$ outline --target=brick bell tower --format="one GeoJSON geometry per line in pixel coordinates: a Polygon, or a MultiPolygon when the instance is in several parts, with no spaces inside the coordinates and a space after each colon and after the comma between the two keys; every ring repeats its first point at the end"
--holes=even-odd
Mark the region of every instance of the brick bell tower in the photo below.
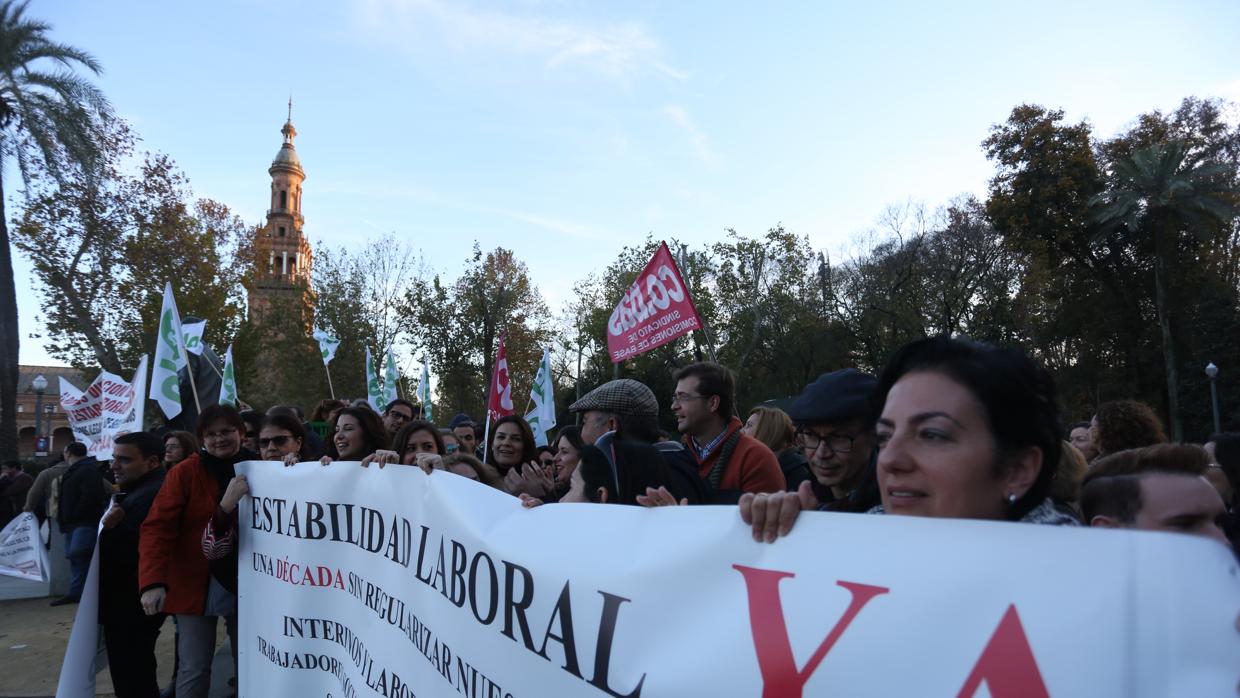
{"type": "Polygon", "coordinates": [[[305,174],[293,143],[297,133],[291,119],[292,102],[290,97],[288,118],[281,130],[283,142],[268,171],[271,177],[270,203],[266,218],[266,225],[259,229],[255,243],[255,268],[248,296],[250,323],[264,325],[264,317],[274,305],[300,307],[308,330],[312,319],[314,297],[310,287],[312,252],[303,231],[302,190],[305,174]]]}

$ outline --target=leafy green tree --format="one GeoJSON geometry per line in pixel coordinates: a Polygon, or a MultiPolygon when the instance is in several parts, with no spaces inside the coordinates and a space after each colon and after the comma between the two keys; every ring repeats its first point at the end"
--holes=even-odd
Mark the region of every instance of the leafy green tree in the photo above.
{"type": "MultiPolygon", "coordinates": [[[[412,399],[412,378],[414,362],[399,358],[400,348],[407,343],[408,336],[403,327],[406,298],[409,292],[425,275],[422,259],[409,247],[392,234],[370,241],[356,252],[318,247],[313,270],[313,283],[315,294],[315,326],[329,332],[341,342],[331,366],[333,384],[337,398],[348,399],[365,397],[364,358],[367,347],[377,361],[389,345],[396,346],[402,375],[402,394],[412,399]]],[[[321,366],[316,371],[323,373],[321,366]]]]}
{"type": "Polygon", "coordinates": [[[133,140],[123,122],[114,119],[106,136],[96,171],[90,177],[79,171],[66,174],[59,182],[53,179],[36,182],[28,188],[26,204],[13,231],[12,244],[30,260],[37,279],[45,321],[43,326],[52,355],[80,368],[96,365],[116,374],[124,372],[116,339],[120,329],[133,316],[117,302],[119,284],[127,265],[125,240],[131,229],[127,179],[121,170],[120,161],[131,154],[133,140]]]}
{"type": "MultiPolygon", "coordinates": [[[[99,123],[111,117],[111,108],[101,91],[74,70],[83,69],[98,75],[102,68],[90,54],[50,38],[50,24],[26,17],[27,2],[0,1],[0,172],[8,158],[16,158],[23,181],[30,182],[39,170],[56,177],[76,169],[91,173],[99,156],[98,135],[99,123]]],[[[0,458],[12,459],[17,457],[16,394],[20,349],[15,287],[3,186],[0,180],[0,356],[0,458]]]]}
{"type": "Polygon", "coordinates": [[[1090,127],[1086,122],[1068,123],[1062,111],[1031,105],[1015,107],[1006,122],[994,126],[982,146],[996,168],[985,205],[986,215],[1006,247],[1021,257],[1025,269],[1013,302],[1022,320],[1020,339],[1057,377],[1068,411],[1079,416],[1089,414],[1104,397],[1139,397],[1151,388],[1145,368],[1147,316],[1144,312],[1142,274],[1127,241],[1116,235],[1099,244],[1089,202],[1104,189],[1105,181],[1090,127]]]}
{"type": "Polygon", "coordinates": [[[506,345],[514,408],[521,412],[544,348],[551,345],[552,336],[549,312],[526,267],[510,250],[499,248],[484,254],[476,244],[473,253],[460,277],[450,283],[437,275],[430,279],[418,278],[407,294],[407,302],[402,318],[418,356],[426,356],[436,377],[436,392],[443,404],[436,407],[441,410],[470,413],[475,419],[482,419],[500,334],[507,334],[506,345]]]}
{"type": "Polygon", "coordinates": [[[1179,411],[1179,384],[1176,339],[1173,329],[1173,309],[1168,300],[1168,288],[1176,265],[1177,237],[1185,230],[1208,240],[1214,227],[1234,219],[1237,210],[1229,199],[1240,193],[1227,179],[1234,171],[1234,165],[1216,163],[1186,164],[1186,145],[1179,141],[1167,141],[1136,149],[1127,157],[1114,161],[1108,189],[1094,197],[1093,203],[1098,207],[1092,218],[1103,227],[1098,232],[1099,239],[1118,228],[1149,234],[1153,249],[1155,301],[1164,357],[1167,397],[1173,439],[1179,440],[1184,436],[1179,411]]]}
{"type": "Polygon", "coordinates": [[[186,178],[165,155],[148,154],[137,176],[121,172],[118,163],[131,154],[129,134],[122,123],[114,122],[105,134],[106,149],[93,178],[71,173],[60,181],[46,180],[36,185],[14,231],[14,244],[32,263],[39,286],[51,354],[83,369],[97,366],[122,374],[132,370],[141,355],[150,353],[156,334],[164,280],[172,281],[180,311],[208,321],[204,341],[222,351],[237,332],[244,309],[242,280],[252,265],[253,229],[221,203],[205,200],[193,202],[186,178]]]}

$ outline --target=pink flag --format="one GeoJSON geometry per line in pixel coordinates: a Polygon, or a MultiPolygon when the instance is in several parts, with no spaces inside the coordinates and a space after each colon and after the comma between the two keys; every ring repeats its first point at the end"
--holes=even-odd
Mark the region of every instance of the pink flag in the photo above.
{"type": "Polygon", "coordinates": [[[488,417],[496,420],[503,417],[515,414],[511,393],[511,388],[506,351],[506,335],[501,335],[494,364],[488,402],[488,417]]]}
{"type": "Polygon", "coordinates": [[[621,299],[611,315],[608,324],[608,347],[612,362],[616,363],[651,350],[703,326],[686,286],[666,243],[662,243],[651,260],[621,299]]]}

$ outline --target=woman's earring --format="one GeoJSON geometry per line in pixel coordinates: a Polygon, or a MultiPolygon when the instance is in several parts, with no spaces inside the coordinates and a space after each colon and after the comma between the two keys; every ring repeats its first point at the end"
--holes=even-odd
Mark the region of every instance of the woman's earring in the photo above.
{"type": "Polygon", "coordinates": [[[1015,493],[1011,493],[1007,495],[1007,501],[1009,505],[1014,505],[1018,498],[1015,493]]]}

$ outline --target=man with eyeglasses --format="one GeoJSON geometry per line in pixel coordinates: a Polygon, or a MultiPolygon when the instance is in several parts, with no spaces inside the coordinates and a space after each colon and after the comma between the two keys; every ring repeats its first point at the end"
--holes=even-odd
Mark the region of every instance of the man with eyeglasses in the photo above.
{"type": "Polygon", "coordinates": [[[830,511],[864,513],[880,502],[875,470],[876,439],[874,431],[875,419],[871,399],[878,382],[875,377],[850,368],[824,374],[806,387],[789,408],[789,414],[797,428],[797,442],[809,460],[813,481],[803,483],[797,491],[757,497],[746,495],[740,499],[740,513],[744,523],[752,525],[755,538],[771,540],[768,522],[786,520],[803,510],[818,509],[830,511]]]}
{"type": "Polygon", "coordinates": [[[387,404],[382,415],[383,423],[390,436],[394,436],[400,429],[413,420],[416,412],[415,407],[410,401],[398,398],[387,404]]]}
{"type": "Polygon", "coordinates": [[[797,441],[810,463],[816,498],[827,510],[865,512],[879,503],[874,464],[876,445],[871,397],[877,385],[876,377],[851,368],[824,374],[807,386],[790,408],[789,413],[797,427],[797,441]]]}
{"type": "Polygon", "coordinates": [[[774,453],[761,442],[741,432],[744,423],[735,415],[735,383],[731,372],[722,365],[700,361],[682,369],[674,376],[677,382],[672,401],[672,410],[676,417],[678,429],[683,435],[683,443],[697,463],[700,475],[713,489],[712,503],[735,504],[744,493],[765,493],[780,492],[785,489],[785,478],[774,453]]]}

